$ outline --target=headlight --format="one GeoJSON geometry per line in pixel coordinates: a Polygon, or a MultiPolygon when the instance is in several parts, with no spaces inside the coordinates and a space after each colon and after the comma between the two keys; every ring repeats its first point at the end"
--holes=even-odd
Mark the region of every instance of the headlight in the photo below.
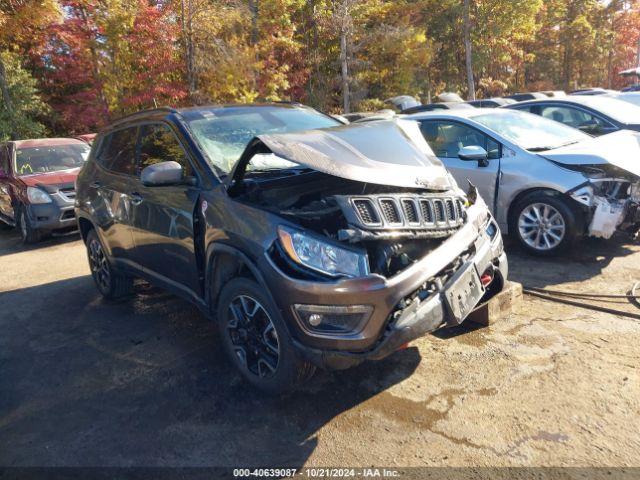
{"type": "Polygon", "coordinates": [[[27,187],[27,195],[28,199],[31,204],[40,204],[51,203],[52,200],[48,193],[38,188],[34,187],[27,187]]]}
{"type": "Polygon", "coordinates": [[[295,262],[308,268],[334,277],[341,276],[358,277],[367,275],[369,272],[367,255],[366,254],[332,244],[296,230],[280,226],[278,230],[279,239],[287,255],[295,262]]]}

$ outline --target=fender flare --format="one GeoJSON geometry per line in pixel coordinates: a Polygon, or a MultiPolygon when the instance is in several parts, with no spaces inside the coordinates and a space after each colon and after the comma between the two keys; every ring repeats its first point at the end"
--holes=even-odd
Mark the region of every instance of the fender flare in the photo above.
{"type": "Polygon", "coordinates": [[[206,264],[204,287],[205,291],[204,299],[211,315],[215,318],[215,311],[219,290],[214,297],[212,294],[211,284],[214,272],[213,268],[216,255],[223,254],[232,256],[248,269],[254,278],[264,289],[269,298],[278,309],[278,306],[260,270],[255,263],[244,253],[240,250],[227,244],[218,242],[213,242],[206,248],[205,259],[206,264]]]}

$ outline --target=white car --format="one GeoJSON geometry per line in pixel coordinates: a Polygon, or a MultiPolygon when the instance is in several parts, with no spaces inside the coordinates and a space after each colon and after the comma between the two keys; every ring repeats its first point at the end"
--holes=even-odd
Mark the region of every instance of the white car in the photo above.
{"type": "Polygon", "coordinates": [[[459,185],[473,183],[491,209],[503,232],[513,235],[525,249],[535,254],[553,255],[584,235],[610,238],[617,229],[634,235],[640,227],[640,133],[623,130],[599,137],[592,137],[578,130],[533,114],[507,109],[475,109],[420,113],[405,117],[418,121],[423,135],[435,153],[450,171],[459,185]]]}

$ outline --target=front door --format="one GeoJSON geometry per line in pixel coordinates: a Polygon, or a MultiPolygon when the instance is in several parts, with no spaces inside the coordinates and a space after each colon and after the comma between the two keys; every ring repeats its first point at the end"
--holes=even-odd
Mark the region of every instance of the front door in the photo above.
{"type": "Polygon", "coordinates": [[[170,127],[163,123],[145,125],[141,127],[139,143],[137,173],[137,190],[133,192],[132,213],[132,229],[135,246],[133,259],[152,275],[158,276],[180,288],[186,288],[197,295],[201,295],[194,239],[194,215],[199,195],[199,188],[186,181],[182,184],[162,186],[144,186],[138,177],[144,168],[159,162],[170,161],[178,162],[183,168],[183,178],[188,179],[194,174],[191,164],[184,149],[170,127]]]}
{"type": "Polygon", "coordinates": [[[495,204],[497,181],[500,168],[501,145],[483,132],[460,122],[445,120],[429,119],[420,121],[422,133],[432,149],[451,173],[460,187],[465,191],[470,181],[476,188],[493,213],[495,204]],[[465,146],[480,146],[488,152],[488,161],[484,164],[474,160],[465,160],[458,158],[459,151],[465,146]]]}

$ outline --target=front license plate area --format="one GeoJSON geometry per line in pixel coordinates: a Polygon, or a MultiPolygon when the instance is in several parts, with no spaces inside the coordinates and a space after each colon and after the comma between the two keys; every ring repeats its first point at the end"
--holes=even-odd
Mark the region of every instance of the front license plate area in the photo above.
{"type": "Polygon", "coordinates": [[[481,283],[479,275],[473,262],[455,279],[445,292],[445,298],[452,316],[452,323],[456,325],[460,324],[476,306],[484,294],[484,288],[481,283]]]}

